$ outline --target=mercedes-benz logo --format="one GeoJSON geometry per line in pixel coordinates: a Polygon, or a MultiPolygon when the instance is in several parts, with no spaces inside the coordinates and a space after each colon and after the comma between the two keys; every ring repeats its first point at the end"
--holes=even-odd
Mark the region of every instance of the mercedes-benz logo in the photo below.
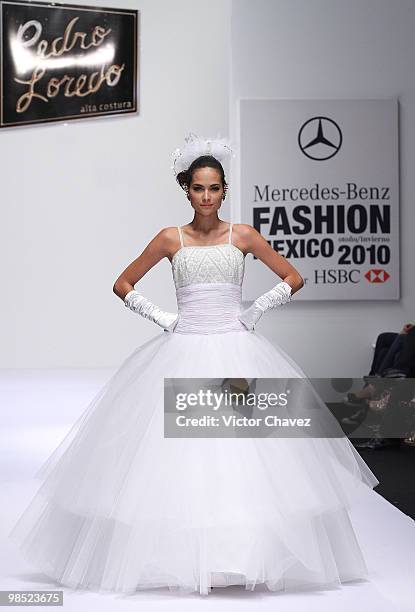
{"type": "Polygon", "coordinates": [[[323,161],[329,159],[337,154],[342,144],[342,133],[337,123],[328,117],[318,116],[310,119],[303,124],[298,135],[298,143],[302,153],[311,159],[318,161],[323,161]]]}

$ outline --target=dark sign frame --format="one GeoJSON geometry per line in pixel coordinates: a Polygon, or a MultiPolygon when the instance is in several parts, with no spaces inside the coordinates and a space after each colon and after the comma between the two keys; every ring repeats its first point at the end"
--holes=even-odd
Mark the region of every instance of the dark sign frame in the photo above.
{"type": "Polygon", "coordinates": [[[0,0],[0,128],[23,126],[50,122],[76,120],[112,115],[138,113],[138,42],[139,10],[125,9],[21,0],[0,0]]]}

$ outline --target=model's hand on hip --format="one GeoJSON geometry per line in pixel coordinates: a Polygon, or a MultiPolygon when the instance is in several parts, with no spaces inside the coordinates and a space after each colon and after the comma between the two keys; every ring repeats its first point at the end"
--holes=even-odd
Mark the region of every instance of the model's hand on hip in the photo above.
{"type": "Polygon", "coordinates": [[[242,312],[238,318],[249,331],[253,330],[264,312],[282,305],[291,300],[291,287],[287,282],[282,281],[269,291],[256,299],[250,307],[242,312]]]}
{"type": "Polygon", "coordinates": [[[132,291],[128,292],[124,298],[125,306],[143,317],[152,321],[167,331],[173,331],[178,322],[179,314],[164,311],[133,289],[132,291]]]}

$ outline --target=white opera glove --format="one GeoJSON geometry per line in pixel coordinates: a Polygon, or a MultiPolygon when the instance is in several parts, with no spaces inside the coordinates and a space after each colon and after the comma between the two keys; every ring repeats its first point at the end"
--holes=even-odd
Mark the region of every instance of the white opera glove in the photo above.
{"type": "Polygon", "coordinates": [[[157,324],[165,330],[168,331],[173,331],[177,324],[179,316],[173,313],[163,311],[149,300],[134,290],[129,291],[124,298],[124,303],[126,307],[157,324]]]}
{"type": "Polygon", "coordinates": [[[238,318],[249,331],[253,330],[255,326],[265,311],[275,308],[286,303],[291,300],[291,287],[284,281],[278,284],[272,289],[255,300],[252,305],[241,313],[238,318]]]}

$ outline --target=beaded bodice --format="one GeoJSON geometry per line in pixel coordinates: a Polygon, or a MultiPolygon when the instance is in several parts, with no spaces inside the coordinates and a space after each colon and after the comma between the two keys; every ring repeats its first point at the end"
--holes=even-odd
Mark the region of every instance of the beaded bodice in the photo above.
{"type": "Polygon", "coordinates": [[[184,246],[182,230],[178,227],[181,247],[176,251],[171,262],[178,306],[179,321],[175,329],[175,333],[219,333],[229,331],[242,331],[247,330],[238,319],[241,308],[242,286],[245,264],[244,255],[240,249],[232,244],[232,224],[230,224],[228,242],[216,245],[184,246]]]}
{"type": "Polygon", "coordinates": [[[184,246],[181,228],[178,227],[181,246],[172,259],[172,272],[176,289],[192,284],[209,283],[230,283],[241,286],[243,280],[245,260],[242,251],[232,244],[232,224],[230,224],[229,237],[228,242],[223,244],[203,246],[184,246]]]}

